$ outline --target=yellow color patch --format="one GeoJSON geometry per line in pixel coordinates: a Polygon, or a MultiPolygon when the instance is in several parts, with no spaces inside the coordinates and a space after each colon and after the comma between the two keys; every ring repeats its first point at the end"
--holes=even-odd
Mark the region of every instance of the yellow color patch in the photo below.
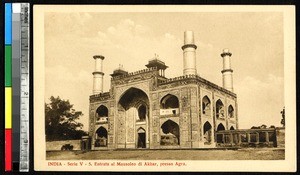
{"type": "Polygon", "coordinates": [[[5,129],[11,129],[12,127],[12,88],[10,87],[5,87],[5,129]]]}

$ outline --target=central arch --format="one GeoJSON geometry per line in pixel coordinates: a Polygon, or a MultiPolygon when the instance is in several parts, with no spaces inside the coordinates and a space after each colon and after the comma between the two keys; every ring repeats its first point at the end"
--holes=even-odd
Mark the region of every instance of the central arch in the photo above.
{"type": "Polygon", "coordinates": [[[148,122],[149,118],[149,99],[147,94],[142,90],[137,88],[131,87],[123,93],[118,102],[117,136],[117,143],[119,148],[148,148],[149,142],[148,136],[149,132],[148,122]],[[141,131],[136,129],[141,127],[145,128],[142,134],[141,131]]]}

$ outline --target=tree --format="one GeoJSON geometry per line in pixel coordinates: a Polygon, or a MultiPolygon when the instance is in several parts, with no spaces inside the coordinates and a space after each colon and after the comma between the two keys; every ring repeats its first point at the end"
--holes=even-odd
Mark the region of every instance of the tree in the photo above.
{"type": "Polygon", "coordinates": [[[83,124],[79,123],[78,121],[79,117],[83,115],[82,111],[77,111],[74,109],[72,104],[70,104],[69,100],[63,100],[58,97],[56,98],[52,96],[50,98],[50,103],[48,104],[45,103],[45,119],[46,139],[47,141],[60,140],[80,139],[82,136],[88,134],[82,130],[83,124]]]}
{"type": "Polygon", "coordinates": [[[281,123],[283,126],[284,128],[285,126],[285,106],[281,112],[282,117],[281,122],[281,123]]]}

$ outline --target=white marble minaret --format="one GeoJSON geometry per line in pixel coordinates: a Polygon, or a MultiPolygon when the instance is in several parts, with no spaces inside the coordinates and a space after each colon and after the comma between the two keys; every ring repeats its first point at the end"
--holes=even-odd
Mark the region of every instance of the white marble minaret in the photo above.
{"type": "Polygon", "coordinates": [[[104,77],[103,68],[103,63],[102,63],[104,59],[104,56],[98,55],[97,55],[93,56],[93,57],[95,61],[95,69],[93,73],[93,94],[98,94],[103,92],[103,75],[104,77]]]}
{"type": "Polygon", "coordinates": [[[197,74],[196,65],[196,51],[197,47],[194,43],[194,35],[193,31],[185,31],[184,34],[184,45],[182,46],[183,54],[183,74],[186,75],[192,74],[196,75],[197,74]]]}
{"type": "Polygon", "coordinates": [[[229,49],[223,49],[223,53],[221,53],[221,57],[223,58],[223,70],[221,71],[223,76],[223,88],[224,88],[232,92],[233,92],[233,70],[231,68],[231,57],[232,53],[229,52],[229,49]]]}

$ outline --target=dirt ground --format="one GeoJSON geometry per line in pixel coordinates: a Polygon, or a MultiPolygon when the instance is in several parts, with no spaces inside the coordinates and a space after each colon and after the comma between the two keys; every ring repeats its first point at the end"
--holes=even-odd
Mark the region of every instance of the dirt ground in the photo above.
{"type": "Polygon", "coordinates": [[[46,154],[48,160],[107,160],[111,159],[128,160],[285,160],[285,152],[284,148],[244,148],[246,149],[230,150],[111,150],[91,151],[87,152],[77,151],[48,151],[46,154]]]}

